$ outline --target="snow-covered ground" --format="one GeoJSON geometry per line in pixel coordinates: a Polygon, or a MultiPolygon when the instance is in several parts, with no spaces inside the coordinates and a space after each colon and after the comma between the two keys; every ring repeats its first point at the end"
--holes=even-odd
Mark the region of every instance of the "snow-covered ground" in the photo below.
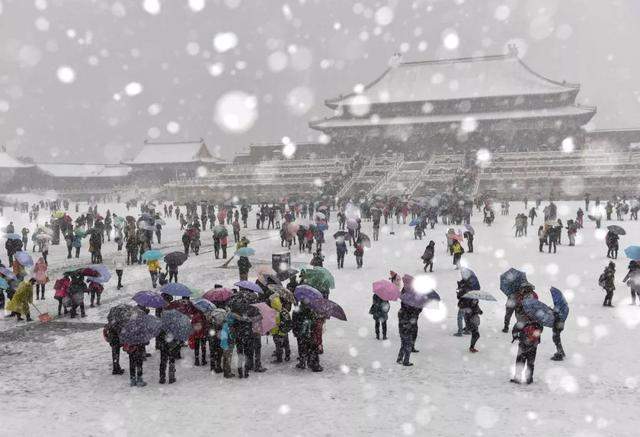
{"type": "MultiPolygon", "coordinates": [[[[383,229],[380,240],[365,255],[363,270],[356,270],[354,254],[348,254],[344,270],[336,271],[332,237],[327,238],[325,266],[335,272],[337,286],[331,297],[345,308],[349,322],[329,320],[324,337],[323,374],[297,370],[294,362],[277,365],[269,363],[273,345],[270,338],[262,351],[268,371],[245,380],[227,379],[195,366],[190,351],[178,362],[177,385],[158,385],[158,353],[144,363],[146,388],[129,388],[127,375],[111,376],[110,351],[99,328],[111,304],[125,302],[138,290],[149,288],[150,282],[144,265],[125,270],[125,288],[118,292],[112,278],[100,309],[89,309],[86,320],[28,324],[0,318],[0,394],[2,435],[142,436],[189,435],[354,435],[513,436],[528,435],[582,437],[636,435],[639,372],[637,342],[640,307],[629,306],[629,291],[621,281],[628,261],[622,255],[617,262],[617,288],[612,309],[602,307],[603,292],[597,285],[598,276],[607,263],[604,232],[588,221],[575,247],[559,246],[557,254],[538,253],[536,228],[529,227],[529,238],[513,238],[513,216],[523,209],[522,203],[512,205],[510,217],[497,216],[494,227],[483,226],[477,213],[473,218],[476,252],[462,258],[477,274],[484,289],[496,295],[498,302],[484,303],[478,354],[468,353],[469,339],[451,336],[456,328],[455,284],[459,276],[445,252],[445,226],[439,225],[421,241],[414,241],[412,227],[395,225],[395,236],[383,229]],[[519,387],[509,383],[516,354],[509,334],[501,333],[505,299],[498,288],[499,274],[511,266],[526,270],[541,299],[551,304],[550,285],[564,290],[572,309],[562,338],[568,358],[562,363],[548,360],[555,350],[549,328],[544,331],[536,365],[535,385],[519,387]],[[397,302],[391,305],[388,342],[375,341],[369,309],[372,281],[388,277],[389,269],[418,276],[422,272],[419,258],[430,238],[437,242],[437,257],[433,276],[443,300],[439,309],[423,311],[413,368],[398,366],[397,302]]],[[[200,256],[190,258],[180,271],[180,281],[204,291],[217,282],[229,285],[237,279],[237,269],[221,267],[210,252],[211,233],[203,233],[204,246],[200,256]]],[[[247,234],[257,252],[256,259],[270,264],[270,253],[281,250],[276,232],[249,230],[247,234]]],[[[65,247],[53,247],[50,262],[53,277],[67,266],[65,247]]],[[[165,230],[163,249],[180,248],[177,222],[170,220],[165,230]]],[[[637,222],[623,222],[629,234],[621,238],[621,249],[640,240],[640,227],[637,222]]],[[[6,208],[2,226],[11,218],[19,230],[26,220],[6,208]]],[[[560,203],[562,219],[574,215],[579,203],[560,203]]],[[[56,306],[49,286],[44,306],[53,315],[56,306]]],[[[295,263],[307,263],[311,256],[294,252],[295,263]]],[[[108,266],[115,246],[111,242],[104,251],[108,266]]],[[[81,262],[89,261],[84,247],[81,262]]],[[[370,236],[370,222],[363,227],[370,236]]],[[[125,353],[120,360],[127,367],[125,353]]],[[[119,213],[123,208],[109,205],[119,213]]],[[[327,234],[335,232],[335,222],[327,234]]]]}

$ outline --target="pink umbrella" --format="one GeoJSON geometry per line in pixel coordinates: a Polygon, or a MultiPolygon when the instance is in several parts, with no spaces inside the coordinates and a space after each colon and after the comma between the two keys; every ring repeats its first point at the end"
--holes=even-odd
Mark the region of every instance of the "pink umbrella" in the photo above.
{"type": "Polygon", "coordinates": [[[354,230],[357,229],[358,225],[358,223],[356,219],[351,218],[347,220],[346,224],[348,229],[354,230]]]}
{"type": "Polygon", "coordinates": [[[287,226],[287,231],[289,234],[290,235],[296,235],[300,227],[300,225],[296,223],[288,223],[287,226]]]}
{"type": "Polygon", "coordinates": [[[451,241],[452,240],[458,240],[456,241],[462,242],[464,241],[464,237],[462,235],[454,234],[450,234],[451,241]]]}
{"type": "Polygon", "coordinates": [[[400,291],[397,286],[388,280],[380,280],[373,283],[373,291],[377,296],[386,301],[396,301],[400,295],[400,291]]]}
{"type": "Polygon", "coordinates": [[[262,303],[250,304],[257,308],[260,312],[262,317],[260,321],[254,324],[254,332],[264,335],[268,333],[272,329],[276,326],[276,318],[277,312],[265,303],[261,302],[262,303]]]}
{"type": "Polygon", "coordinates": [[[207,291],[202,297],[212,302],[225,302],[233,295],[233,291],[227,288],[218,288],[207,291]]]}

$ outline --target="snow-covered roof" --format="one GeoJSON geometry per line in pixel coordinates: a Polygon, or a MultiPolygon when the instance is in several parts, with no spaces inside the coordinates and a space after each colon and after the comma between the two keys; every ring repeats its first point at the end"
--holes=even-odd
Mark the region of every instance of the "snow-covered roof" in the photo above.
{"type": "Polygon", "coordinates": [[[33,167],[33,165],[25,164],[18,160],[14,158],[4,151],[0,151],[0,168],[26,168],[33,167]]]}
{"type": "Polygon", "coordinates": [[[327,106],[335,108],[339,106],[385,103],[434,101],[527,95],[552,94],[578,91],[579,85],[556,82],[537,74],[518,58],[516,51],[506,55],[416,62],[405,62],[390,67],[377,79],[365,87],[360,94],[353,93],[326,101],[327,106]]]}
{"type": "Polygon", "coordinates": [[[209,151],[203,140],[198,141],[174,142],[165,142],[159,143],[146,142],[136,157],[127,164],[139,165],[142,164],[178,164],[204,162],[219,162],[209,151]]]}
{"type": "Polygon", "coordinates": [[[61,178],[110,178],[125,177],[129,175],[131,167],[123,165],[84,164],[80,163],[65,163],[63,164],[54,163],[50,164],[36,164],[37,169],[51,176],[61,178]]]}
{"type": "Polygon", "coordinates": [[[556,117],[578,117],[583,124],[587,123],[596,113],[596,108],[575,106],[566,106],[564,107],[534,110],[522,110],[478,113],[448,114],[438,114],[417,116],[401,117],[378,118],[374,117],[357,119],[351,119],[333,118],[312,122],[310,126],[317,129],[356,127],[362,127],[419,124],[444,123],[459,123],[466,119],[478,121],[517,120],[556,117]]]}

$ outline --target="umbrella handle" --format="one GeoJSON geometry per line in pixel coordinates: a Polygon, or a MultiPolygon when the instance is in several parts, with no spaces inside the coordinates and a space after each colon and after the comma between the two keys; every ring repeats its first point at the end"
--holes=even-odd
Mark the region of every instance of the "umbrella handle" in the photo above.
{"type": "Polygon", "coordinates": [[[29,304],[31,305],[35,308],[38,313],[39,314],[41,315],[42,313],[35,304],[31,303],[29,304]]]}

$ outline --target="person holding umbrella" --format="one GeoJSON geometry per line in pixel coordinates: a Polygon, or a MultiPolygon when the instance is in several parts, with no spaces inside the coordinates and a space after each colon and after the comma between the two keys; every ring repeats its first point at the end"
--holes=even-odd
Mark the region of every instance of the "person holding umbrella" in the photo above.
{"type": "Polygon", "coordinates": [[[177,252],[177,251],[166,255],[164,258],[166,265],[166,270],[168,274],[168,282],[178,282],[178,276],[179,266],[183,264],[187,259],[186,255],[182,252],[177,252]]]}
{"type": "Polygon", "coordinates": [[[341,237],[336,238],[336,243],[337,265],[338,269],[340,269],[344,268],[344,259],[347,252],[347,247],[346,242],[344,236],[339,236],[341,237]]]}
{"type": "Polygon", "coordinates": [[[640,263],[636,260],[631,260],[628,267],[628,271],[627,275],[623,278],[623,282],[629,286],[632,300],[630,305],[636,305],[636,296],[640,297],[640,263]]]}
{"type": "MultiPolygon", "coordinates": [[[[376,339],[380,341],[380,329],[382,326],[382,339],[387,341],[387,326],[388,314],[390,307],[389,301],[382,299],[376,292],[376,283],[374,283],[374,293],[372,296],[372,304],[369,311],[373,318],[374,318],[376,339]]],[[[392,291],[396,290],[399,296],[399,291],[395,285],[389,281],[378,281],[380,289],[379,293],[383,291],[382,286],[386,290],[392,291]]]]}
{"type": "Polygon", "coordinates": [[[424,272],[427,272],[427,267],[429,267],[429,271],[433,273],[433,260],[435,252],[435,243],[432,239],[427,246],[421,258],[424,264],[424,272]]]}
{"type": "Polygon", "coordinates": [[[239,277],[240,281],[244,281],[248,280],[248,275],[249,271],[252,266],[251,262],[249,260],[248,256],[239,256],[237,263],[239,270],[239,277]]]}
{"type": "Polygon", "coordinates": [[[619,247],[619,235],[615,231],[612,226],[610,226],[605,238],[605,241],[608,249],[607,254],[607,258],[617,259],[617,255],[619,247]]]}

